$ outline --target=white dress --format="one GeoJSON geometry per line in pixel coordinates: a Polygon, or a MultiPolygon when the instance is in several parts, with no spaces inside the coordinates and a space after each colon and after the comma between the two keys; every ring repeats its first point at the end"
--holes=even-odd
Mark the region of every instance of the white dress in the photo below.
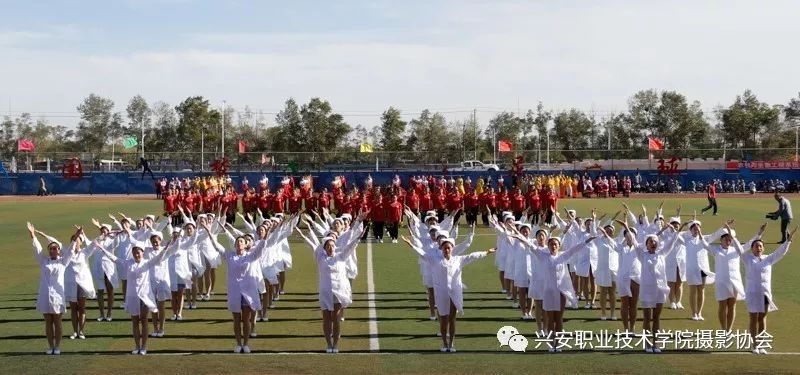
{"type": "MultiPolygon", "coordinates": [[[[202,255],[203,259],[211,269],[216,269],[221,264],[222,260],[219,252],[217,252],[213,243],[214,239],[210,237],[209,233],[204,230],[197,232],[198,239],[197,239],[196,243],[199,253],[202,255]]],[[[220,233],[222,229],[218,222],[214,220],[211,226],[211,235],[215,235],[220,233]]]]}
{"type": "Polygon", "coordinates": [[[568,304],[573,303],[577,303],[576,297],[568,271],[565,263],[571,257],[579,253],[579,251],[589,249],[582,243],[578,243],[571,248],[552,256],[547,248],[537,246],[529,241],[525,241],[526,249],[538,258],[542,267],[541,269],[543,284],[542,291],[543,311],[561,311],[561,295],[565,296],[568,304]]]}
{"type": "MultiPolygon", "coordinates": [[[[590,273],[594,275],[598,267],[598,249],[594,242],[585,245],[589,251],[581,252],[572,258],[575,266],[575,274],[581,277],[589,277],[590,273]]],[[[573,229],[575,233],[575,241],[578,243],[584,243],[586,239],[597,234],[596,220],[593,221],[589,232],[582,230],[573,229]]]]}
{"type": "Polygon", "coordinates": [[[32,241],[34,253],[40,268],[40,280],[36,303],[36,310],[41,313],[46,314],[63,314],[66,310],[66,306],[64,285],[65,271],[71,261],[72,257],[60,257],[54,260],[43,254],[42,253],[42,245],[35,236],[32,241]]]}
{"type": "Polygon", "coordinates": [[[596,284],[601,287],[611,287],[616,280],[618,269],[618,257],[615,252],[616,243],[612,240],[611,242],[607,241],[601,241],[596,244],[597,254],[597,267],[594,273],[594,276],[596,284]]]}
{"type": "Polygon", "coordinates": [[[646,248],[644,244],[635,246],[637,256],[641,265],[641,272],[639,298],[639,303],[642,308],[656,308],[658,304],[662,304],[665,302],[670,290],[667,282],[665,257],[675,248],[674,244],[681,238],[677,236],[664,246],[658,247],[654,253],[650,253],[646,248]]]}
{"type": "Polygon", "coordinates": [[[127,276],[127,281],[125,294],[124,309],[132,316],[137,316],[141,315],[141,304],[145,305],[150,312],[157,312],[157,308],[156,299],[151,286],[151,272],[154,267],[164,263],[165,258],[175,251],[175,246],[161,252],[156,256],[149,259],[142,259],[138,264],[133,258],[129,259],[114,257],[115,262],[122,265],[127,276]]]}
{"type": "Polygon", "coordinates": [[[715,295],[717,301],[723,301],[732,298],[739,300],[745,299],[745,292],[741,277],[740,264],[740,255],[733,245],[725,248],[719,245],[711,247],[711,252],[714,256],[715,270],[715,295]]]}
{"type": "Polygon", "coordinates": [[[178,291],[179,284],[183,284],[183,287],[189,289],[192,287],[192,278],[193,274],[192,269],[201,266],[197,264],[193,265],[192,260],[198,261],[197,257],[192,257],[191,253],[196,251],[196,246],[197,234],[190,236],[182,236],[178,241],[177,247],[175,255],[170,257],[168,261],[168,267],[171,291],[175,292],[178,291]]]}
{"type": "Polygon", "coordinates": [[[426,253],[415,247],[411,247],[419,254],[427,260],[429,264],[434,284],[434,298],[436,302],[436,306],[440,316],[447,316],[451,313],[450,308],[452,302],[456,309],[455,313],[463,314],[463,292],[464,286],[461,277],[463,267],[470,263],[487,256],[489,252],[476,252],[466,255],[451,255],[448,260],[440,253],[426,253]]]}
{"type": "MultiPolygon", "coordinates": [[[[542,300],[544,293],[544,287],[545,263],[542,258],[532,255],[526,248],[526,252],[530,258],[531,266],[531,273],[530,282],[528,288],[528,297],[534,300],[542,300]]],[[[538,251],[548,251],[547,246],[539,246],[534,243],[538,251]]]]}
{"type": "MultiPolygon", "coordinates": [[[[686,249],[682,242],[678,242],[675,249],[667,255],[666,262],[667,282],[677,282],[679,275],[681,281],[686,281],[686,249]]],[[[667,242],[671,241],[673,236],[680,236],[680,233],[669,232],[664,234],[663,238],[667,242]]]]}
{"type": "MultiPolygon", "coordinates": [[[[156,301],[167,301],[171,299],[171,293],[172,291],[169,272],[169,262],[157,262],[150,271],[150,285],[156,301]]],[[[156,249],[149,247],[145,250],[144,257],[146,259],[158,258],[162,252],[168,251],[162,247],[156,249]]],[[[177,250],[177,245],[174,246],[177,250]]]]}
{"type": "MultiPolygon", "coordinates": [[[[114,253],[116,257],[126,261],[132,259],[132,249],[135,239],[127,233],[123,232],[116,235],[116,245],[114,253]]],[[[120,280],[127,280],[127,271],[123,262],[116,262],[117,273],[120,280]]],[[[118,225],[121,231],[122,227],[123,226],[118,225]]]]}
{"type": "Polygon", "coordinates": [[[265,240],[261,240],[256,243],[252,250],[239,255],[236,250],[231,250],[225,251],[215,243],[215,249],[220,252],[222,258],[227,265],[227,307],[230,312],[235,313],[242,313],[242,306],[248,306],[255,311],[261,310],[260,285],[263,285],[263,278],[259,278],[261,266],[260,260],[269,245],[275,244],[276,235],[265,240]]]}
{"type": "MultiPolygon", "coordinates": [[[[105,279],[108,279],[112,287],[116,289],[119,284],[118,270],[115,262],[103,252],[93,251],[92,266],[91,271],[96,290],[106,290],[105,279]]],[[[114,249],[116,244],[118,243],[115,239],[108,237],[103,238],[101,236],[96,239],[100,241],[101,245],[107,249],[114,249]]],[[[93,242],[88,246],[95,246],[93,242]]]]}
{"type": "Polygon", "coordinates": [[[773,300],[771,289],[771,267],[785,256],[789,249],[791,242],[788,241],[783,244],[775,251],[769,255],[757,257],[750,252],[746,252],[742,251],[741,259],[744,264],[746,279],[746,301],[749,313],[762,313],[774,311],[778,309],[773,300]]]}
{"type": "Polygon", "coordinates": [[[357,223],[355,229],[351,227],[348,232],[352,232],[348,236],[342,235],[336,240],[337,248],[342,247],[342,252],[335,250],[333,256],[328,256],[324,248],[325,243],[320,243],[314,250],[314,256],[317,264],[319,279],[319,301],[321,309],[327,311],[335,311],[335,304],[339,303],[342,310],[352,304],[352,298],[350,282],[347,276],[347,268],[346,264],[348,259],[355,250],[360,239],[356,234],[361,232],[361,223],[357,223]]]}
{"type": "Polygon", "coordinates": [[[690,231],[680,234],[683,239],[686,252],[686,280],[688,284],[697,286],[703,284],[702,275],[706,275],[705,284],[713,284],[715,280],[715,274],[711,272],[708,257],[708,250],[709,244],[725,233],[725,229],[721,229],[714,233],[696,237],[692,235],[690,231]]]}
{"type": "Polygon", "coordinates": [[[512,245],[513,253],[515,257],[514,264],[514,284],[518,287],[527,287],[530,285],[532,273],[532,263],[530,254],[519,241],[515,241],[512,245]]]}
{"type": "Polygon", "coordinates": [[[618,242],[612,239],[605,239],[603,241],[609,241],[612,245],[612,249],[618,253],[618,268],[616,280],[616,288],[618,296],[623,297],[634,297],[631,288],[631,282],[641,284],[641,263],[636,253],[635,246],[628,246],[624,240],[618,242]]]}
{"type": "Polygon", "coordinates": [[[95,250],[95,246],[93,246],[89,240],[84,237],[84,243],[91,245],[84,247],[76,252],[71,252],[67,255],[71,257],[71,262],[65,273],[65,296],[68,302],[78,302],[78,286],[84,291],[84,296],[88,299],[95,299],[96,295],[91,270],[89,266],[89,260],[95,250]]]}

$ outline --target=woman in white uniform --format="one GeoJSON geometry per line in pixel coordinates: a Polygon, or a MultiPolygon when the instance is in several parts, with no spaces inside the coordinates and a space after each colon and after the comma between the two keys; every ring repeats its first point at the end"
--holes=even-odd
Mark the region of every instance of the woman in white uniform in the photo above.
{"type": "Polygon", "coordinates": [[[692,312],[692,320],[699,321],[703,321],[702,311],[704,306],[704,295],[705,285],[714,283],[715,279],[715,274],[711,272],[708,257],[708,244],[712,242],[721,236],[724,228],[710,235],[702,235],[701,230],[701,221],[693,220],[689,222],[689,232],[681,234],[686,251],[686,278],[690,291],[690,305],[692,312]]]}
{"type": "Polygon", "coordinates": [[[197,238],[195,225],[193,221],[184,221],[184,230],[168,227],[169,231],[178,236],[177,243],[177,249],[175,255],[169,258],[168,262],[171,293],[171,309],[173,313],[171,320],[183,320],[182,316],[184,301],[184,293],[187,289],[191,289],[193,285],[193,275],[192,270],[203,266],[200,264],[192,264],[192,260],[199,261],[199,257],[192,257],[191,253],[196,251],[196,242],[197,238]]]}
{"type": "Polygon", "coordinates": [[[144,243],[135,242],[131,251],[132,255],[131,259],[127,260],[117,257],[99,244],[95,243],[96,247],[114,261],[123,265],[128,278],[124,308],[131,316],[132,332],[135,344],[135,348],[131,353],[135,355],[147,355],[148,325],[147,318],[148,312],[155,314],[158,310],[155,296],[151,287],[151,272],[155,266],[165,263],[166,258],[173,254],[177,249],[174,242],[167,245],[167,249],[148,259],[145,259],[144,243]]]}
{"type": "MultiPolygon", "coordinates": [[[[165,333],[164,324],[166,319],[165,302],[171,300],[172,293],[169,272],[169,262],[157,262],[149,273],[151,278],[150,285],[153,291],[158,311],[152,314],[153,331],[149,337],[163,337],[165,333]]],[[[149,237],[150,246],[145,249],[145,259],[159,257],[161,253],[166,252],[166,250],[162,245],[162,234],[159,232],[153,232],[149,237]]],[[[177,243],[180,236],[173,232],[170,243],[175,243],[177,248],[177,243]]]]}
{"type": "Polygon", "coordinates": [[[315,243],[298,229],[298,232],[313,249],[318,270],[319,284],[319,301],[322,313],[323,323],[323,333],[327,344],[326,353],[339,353],[338,342],[340,338],[340,330],[341,312],[352,303],[351,285],[347,275],[347,260],[355,250],[364,231],[362,222],[366,214],[361,212],[351,226],[349,230],[337,238],[325,237],[315,247],[315,243]],[[341,253],[338,249],[342,249],[341,253]]]}
{"type": "MultiPolygon", "coordinates": [[[[572,259],[575,266],[575,273],[578,279],[579,285],[579,289],[582,293],[586,309],[594,309],[596,294],[595,275],[598,265],[598,250],[594,243],[587,243],[588,251],[582,252],[572,259]]],[[[596,211],[593,209],[591,213],[591,217],[585,219],[581,227],[573,227],[573,231],[578,243],[583,242],[588,238],[598,236],[597,231],[597,222],[596,211]]]]}
{"type": "Polygon", "coordinates": [[[637,315],[637,308],[639,296],[641,277],[641,264],[636,253],[633,239],[637,238],[637,229],[626,226],[624,222],[622,226],[627,228],[623,230],[624,239],[620,242],[606,236],[606,241],[612,246],[611,249],[618,253],[618,270],[616,280],[617,293],[620,297],[621,309],[620,309],[623,327],[626,332],[634,332],[637,315]]]}
{"type": "MultiPolygon", "coordinates": [[[[119,280],[117,266],[113,260],[108,257],[102,252],[94,252],[92,267],[92,276],[95,286],[99,313],[98,322],[107,321],[112,321],[112,314],[114,303],[114,290],[119,286],[119,280]]],[[[100,224],[96,219],[92,219],[93,224],[100,230],[100,235],[94,240],[100,242],[103,247],[113,251],[117,246],[118,242],[114,235],[110,232],[110,226],[104,224],[100,224]]]]}
{"type": "Polygon", "coordinates": [[[644,314],[643,329],[645,334],[652,335],[652,341],[645,343],[645,351],[649,353],[660,353],[661,349],[656,345],[656,334],[660,329],[660,314],[669,293],[665,264],[665,257],[673,250],[676,242],[683,239],[679,236],[673,236],[671,242],[659,248],[659,236],[666,230],[675,230],[670,226],[665,226],[657,234],[647,234],[644,246],[639,245],[626,223],[621,223],[626,229],[626,237],[633,245],[641,265],[640,301],[644,314]]]}
{"type": "MultiPolygon", "coordinates": [[[[590,237],[584,241],[576,244],[572,248],[560,253],[561,240],[555,236],[548,239],[548,250],[544,249],[515,232],[514,238],[523,241],[527,250],[541,261],[544,285],[542,302],[545,318],[546,333],[554,336],[559,332],[563,331],[563,314],[567,300],[575,301],[576,297],[567,268],[565,264],[569,258],[583,251],[588,251],[587,245],[598,237],[590,237]]],[[[555,337],[548,351],[557,353],[562,350],[556,346],[555,337]]],[[[566,231],[570,229],[568,224],[566,231]]]]}
{"type": "MultiPolygon", "coordinates": [[[[726,233],[721,236],[719,246],[708,246],[714,257],[715,273],[716,277],[715,284],[715,296],[718,303],[718,318],[722,330],[730,331],[735,317],[735,313],[736,301],[745,299],[745,292],[740,270],[740,253],[737,248],[742,248],[741,244],[734,245],[733,242],[738,242],[735,231],[731,229],[729,224],[725,224],[726,233]]],[[[748,248],[753,241],[760,239],[760,235],[757,235],[744,246],[748,248]]]]}
{"type": "Polygon", "coordinates": [[[607,239],[603,241],[596,242],[597,254],[597,269],[595,275],[595,280],[598,287],[600,296],[599,300],[601,313],[601,320],[607,320],[606,307],[608,303],[611,320],[616,320],[615,312],[616,308],[616,280],[618,268],[618,258],[614,248],[618,245],[613,239],[615,228],[610,222],[602,227],[602,235],[607,239]]]}
{"type": "MultiPolygon", "coordinates": [[[[518,241],[514,241],[513,246],[513,253],[515,257],[514,283],[517,287],[518,294],[517,298],[521,312],[521,319],[526,320],[532,319],[531,309],[533,304],[532,300],[529,296],[529,289],[532,277],[531,260],[531,255],[525,250],[523,245],[518,241]]],[[[516,228],[523,237],[530,238],[532,231],[531,225],[526,223],[515,222],[516,228]]]]}
{"type": "MultiPolygon", "coordinates": [[[[534,307],[534,314],[537,325],[538,332],[544,332],[545,326],[544,319],[543,304],[544,287],[545,265],[543,261],[540,257],[533,256],[530,252],[526,251],[531,259],[531,273],[530,284],[528,288],[528,297],[532,300],[534,307]]],[[[535,234],[535,241],[534,245],[541,251],[547,251],[547,239],[549,235],[548,231],[544,229],[538,229],[535,234]]]]}
{"type": "Polygon", "coordinates": [[[60,255],[61,243],[48,237],[48,255],[42,254],[42,246],[37,237],[37,232],[34,226],[28,221],[27,226],[31,238],[35,257],[39,265],[40,271],[40,279],[36,305],[37,311],[43,314],[45,322],[48,347],[46,354],[60,355],[60,345],[62,334],[62,315],[66,310],[65,302],[64,279],[65,271],[73,257],[60,255]]]}
{"type": "Polygon", "coordinates": [[[442,352],[456,352],[453,345],[456,332],[456,315],[459,313],[463,314],[463,285],[461,277],[464,266],[495,252],[494,248],[481,252],[476,252],[466,255],[453,255],[455,241],[451,238],[446,238],[440,241],[440,253],[427,252],[404,237],[402,238],[409,246],[429,263],[434,285],[440,325],[440,333],[443,341],[442,352]]]}
{"type": "Polygon", "coordinates": [[[756,343],[757,336],[766,331],[766,317],[769,312],[778,310],[774,302],[771,291],[771,267],[785,256],[788,251],[797,227],[787,235],[787,241],[780,246],[777,250],[768,255],[764,255],[764,243],[760,239],[752,242],[750,252],[746,254],[736,241],[734,245],[740,253],[745,268],[746,286],[746,299],[749,315],[749,329],[753,344],[753,354],[766,354],[766,349],[758,347],[756,343]]]}
{"type": "MultiPolygon", "coordinates": [[[[227,272],[227,308],[232,314],[236,344],[234,348],[234,353],[250,353],[249,342],[252,314],[261,309],[261,300],[259,290],[259,285],[262,281],[255,272],[255,267],[260,271],[260,260],[268,247],[273,245],[283,238],[274,235],[265,240],[260,241],[250,252],[246,252],[247,240],[242,236],[237,237],[235,241],[235,248],[226,250],[217,241],[212,241],[212,245],[221,255],[228,267],[227,272]]],[[[206,232],[210,232],[213,228],[206,222],[201,225],[206,232]]]]}
{"type": "Polygon", "coordinates": [[[85,307],[86,299],[92,299],[96,298],[95,288],[90,267],[90,258],[95,250],[81,228],[79,228],[78,233],[82,240],[79,245],[74,247],[70,255],[73,258],[65,274],[65,295],[70,304],[71,318],[72,325],[74,332],[69,338],[73,339],[77,338],[81,339],[85,339],[85,334],[86,312],[85,307]]]}
{"type": "MultiPolygon", "coordinates": [[[[678,243],[673,251],[669,253],[666,259],[667,280],[670,288],[669,300],[670,304],[669,309],[684,309],[681,301],[683,289],[682,284],[686,277],[686,251],[685,247],[682,243],[678,243]]],[[[669,225],[677,230],[681,226],[680,211],[680,206],[677,215],[669,219],[669,225]]],[[[677,232],[668,232],[664,234],[664,240],[669,241],[671,236],[682,235],[677,232]]]]}

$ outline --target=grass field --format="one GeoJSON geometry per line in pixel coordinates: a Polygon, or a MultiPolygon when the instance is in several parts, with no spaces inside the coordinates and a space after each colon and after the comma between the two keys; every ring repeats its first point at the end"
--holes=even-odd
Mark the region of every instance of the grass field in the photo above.
{"type": "MultiPolygon", "coordinates": [[[[258,323],[259,337],[250,342],[256,355],[234,355],[230,315],[225,308],[224,273],[218,276],[219,285],[214,301],[201,303],[198,310],[185,310],[183,322],[166,321],[166,337],[148,342],[149,357],[137,357],[127,354],[133,347],[129,319],[123,310],[115,310],[113,322],[97,323],[96,301],[88,301],[87,340],[62,340],[62,357],[40,355],[46,348],[42,319],[34,307],[39,273],[23,223],[29,220],[43,231],[65,240],[73,224],[88,226],[90,217],[101,219],[109,212],[121,211],[133,217],[159,211],[160,202],[107,199],[70,201],[60,198],[37,201],[0,200],[0,209],[0,303],[0,367],[3,373],[151,373],[157,371],[165,373],[282,373],[340,371],[351,373],[398,372],[430,373],[573,372],[629,373],[634,372],[800,372],[800,328],[795,320],[800,312],[800,291],[797,287],[796,269],[800,269],[800,259],[793,249],[773,270],[773,291],[780,310],[769,315],[768,330],[774,337],[773,355],[757,356],[741,352],[711,353],[700,351],[666,352],[660,355],[645,354],[640,350],[575,351],[552,356],[530,345],[528,353],[513,353],[506,347],[500,349],[495,336],[499,327],[512,324],[530,339],[536,323],[519,321],[519,314],[500,293],[492,257],[469,265],[464,272],[465,291],[465,315],[459,319],[455,354],[439,354],[438,322],[430,322],[416,259],[411,250],[400,244],[372,244],[372,256],[379,353],[369,353],[370,341],[367,283],[367,244],[359,245],[359,276],[354,286],[354,304],[346,311],[340,355],[325,355],[316,292],[317,277],[310,250],[293,237],[294,268],[288,274],[287,294],[282,297],[267,323],[258,323]]],[[[720,216],[702,216],[706,233],[715,229],[727,218],[736,218],[735,228],[743,239],[752,235],[764,220],[764,213],[776,209],[773,198],[730,198],[722,196],[720,216]]],[[[686,311],[664,310],[662,329],[717,329],[713,287],[706,290],[705,322],[693,322],[686,311]]],[[[621,328],[620,322],[599,321],[599,310],[570,310],[565,313],[565,330],[615,330],[621,328]]],[[[560,203],[585,215],[593,207],[613,215],[622,200],[564,200],[560,203]]],[[[664,214],[671,215],[680,203],[686,213],[704,206],[704,198],[667,199],[664,214]]],[[[481,227],[471,251],[484,250],[494,245],[494,236],[481,227]]],[[[734,329],[747,329],[746,305],[739,302],[734,329]]],[[[634,208],[645,202],[652,215],[659,200],[647,198],[626,201],[634,208]]],[[[778,224],[771,222],[764,239],[771,244],[779,238],[778,224]]],[[[65,314],[64,333],[70,334],[69,314],[65,314]]],[[[688,291],[683,300],[688,309],[688,291]]],[[[778,245],[767,245],[769,253],[778,245]]]]}

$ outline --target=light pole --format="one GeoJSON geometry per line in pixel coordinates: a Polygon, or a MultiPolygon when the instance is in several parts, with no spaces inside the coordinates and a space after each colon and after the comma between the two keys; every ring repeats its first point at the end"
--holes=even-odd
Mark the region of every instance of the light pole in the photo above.
{"type": "Polygon", "coordinates": [[[145,135],[144,130],[144,120],[143,122],[140,118],[141,136],[141,157],[144,158],[144,152],[145,154],[144,147],[144,139],[145,135]]]}
{"type": "Polygon", "coordinates": [[[222,142],[221,146],[222,156],[223,158],[225,155],[225,120],[226,102],[227,101],[223,100],[222,113],[222,124],[221,128],[222,142]]]}

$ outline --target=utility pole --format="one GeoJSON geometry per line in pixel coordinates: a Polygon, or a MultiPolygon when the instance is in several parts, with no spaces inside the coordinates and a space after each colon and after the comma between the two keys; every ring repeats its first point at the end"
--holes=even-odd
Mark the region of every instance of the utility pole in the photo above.
{"type": "Polygon", "coordinates": [[[222,125],[221,129],[222,141],[221,147],[222,157],[226,156],[225,155],[225,129],[226,107],[226,102],[227,101],[223,100],[222,113],[222,125]]]}
{"type": "Polygon", "coordinates": [[[473,160],[477,160],[478,137],[478,129],[476,117],[476,110],[474,107],[473,111],[473,115],[472,118],[474,133],[475,140],[474,145],[474,155],[473,160]]]}

